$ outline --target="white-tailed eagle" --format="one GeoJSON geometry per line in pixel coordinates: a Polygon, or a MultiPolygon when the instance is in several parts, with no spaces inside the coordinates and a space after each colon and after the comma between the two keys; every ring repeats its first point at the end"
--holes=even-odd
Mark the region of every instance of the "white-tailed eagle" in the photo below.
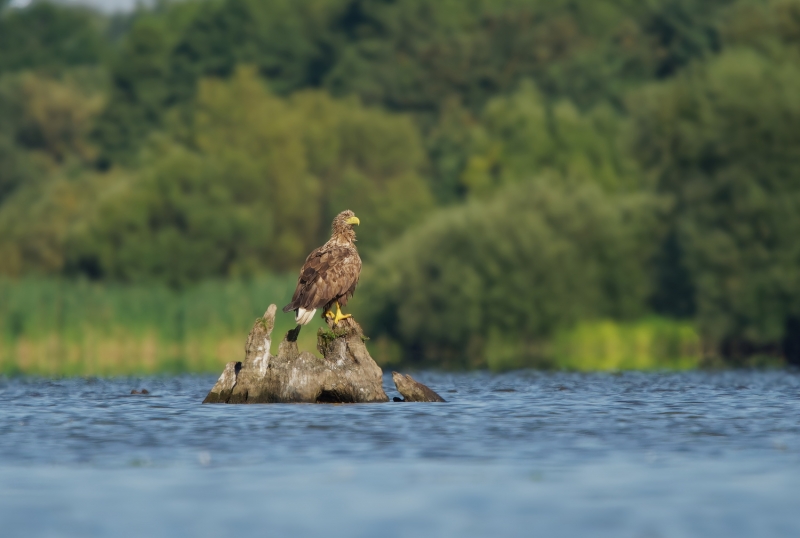
{"type": "Polygon", "coordinates": [[[290,303],[283,308],[283,312],[295,311],[296,322],[301,325],[305,325],[311,321],[317,309],[323,308],[323,317],[333,317],[335,324],[351,315],[341,313],[341,309],[353,295],[359,279],[362,263],[355,245],[356,237],[353,226],[361,223],[351,210],[345,210],[334,218],[332,225],[332,235],[329,241],[312,252],[307,258],[301,270],[296,289],[290,303]],[[336,315],[329,311],[335,303],[336,315]]]}

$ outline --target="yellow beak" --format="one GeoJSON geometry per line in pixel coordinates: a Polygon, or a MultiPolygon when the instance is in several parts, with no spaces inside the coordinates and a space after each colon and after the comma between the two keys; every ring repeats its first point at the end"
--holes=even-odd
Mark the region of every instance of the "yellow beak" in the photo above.
{"type": "Polygon", "coordinates": [[[353,217],[348,218],[346,222],[351,225],[360,225],[360,221],[358,217],[353,216],[353,217]]]}

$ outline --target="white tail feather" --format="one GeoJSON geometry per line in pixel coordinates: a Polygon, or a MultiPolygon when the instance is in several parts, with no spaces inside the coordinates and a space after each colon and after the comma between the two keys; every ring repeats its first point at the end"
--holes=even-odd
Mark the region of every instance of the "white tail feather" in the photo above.
{"type": "Polygon", "coordinates": [[[315,313],[317,309],[307,310],[303,308],[297,308],[295,318],[297,323],[301,325],[306,325],[312,320],[315,313]]]}

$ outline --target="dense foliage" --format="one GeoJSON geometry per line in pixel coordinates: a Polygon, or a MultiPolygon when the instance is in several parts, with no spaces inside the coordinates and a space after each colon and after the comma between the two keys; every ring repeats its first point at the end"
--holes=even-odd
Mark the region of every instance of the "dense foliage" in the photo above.
{"type": "Polygon", "coordinates": [[[98,276],[133,281],[156,279],[178,284],[209,277],[252,274],[266,267],[282,271],[300,266],[307,254],[329,235],[330,222],[343,206],[351,207],[373,230],[360,243],[365,257],[400,233],[412,219],[431,208],[432,199],[420,174],[425,155],[417,132],[409,119],[364,107],[354,100],[332,100],[325,92],[303,91],[284,99],[269,94],[251,69],[240,69],[230,80],[203,79],[189,121],[173,128],[172,136],[154,140],[143,156],[137,175],[107,193],[73,236],[68,267],[74,271],[91,271],[98,276]]]}
{"type": "Polygon", "coordinates": [[[657,178],[657,190],[675,197],[675,230],[692,286],[692,298],[705,333],[715,340],[724,342],[730,353],[741,354],[754,347],[772,346],[788,332],[788,326],[800,317],[800,133],[800,69],[795,62],[774,61],[749,51],[733,51],[722,55],[700,69],[694,67],[667,84],[648,88],[631,104],[637,125],[637,153],[657,178]]]}
{"type": "Polygon", "coordinates": [[[367,266],[356,306],[369,316],[371,333],[408,356],[440,362],[481,364],[498,341],[514,342],[535,356],[544,344],[583,322],[664,316],[696,322],[707,353],[736,357],[762,352],[800,360],[800,130],[800,0],[578,0],[201,0],[169,2],[113,17],[39,0],[20,10],[0,0],[0,275],[45,275],[129,283],[148,282],[183,288],[207,279],[293,270],[326,235],[331,216],[347,206],[361,216],[360,245],[367,266]]]}
{"type": "Polygon", "coordinates": [[[644,314],[651,283],[646,268],[651,252],[659,208],[656,199],[646,194],[611,196],[592,184],[564,184],[543,180],[522,182],[504,190],[488,204],[476,201],[439,213],[381,254],[364,275],[363,293],[372,300],[358,304],[374,335],[386,330],[389,336],[408,345],[420,357],[454,363],[466,359],[480,365],[487,339],[492,336],[534,343],[584,319],[603,318],[630,319],[644,314]]]}

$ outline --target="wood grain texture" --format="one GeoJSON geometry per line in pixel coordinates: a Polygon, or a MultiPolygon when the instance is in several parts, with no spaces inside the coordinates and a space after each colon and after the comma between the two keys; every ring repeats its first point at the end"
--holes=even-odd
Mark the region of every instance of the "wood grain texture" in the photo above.
{"type": "Polygon", "coordinates": [[[271,335],[276,309],[272,304],[263,317],[256,321],[247,339],[245,358],[241,363],[229,363],[219,380],[205,398],[204,403],[250,404],[255,403],[365,403],[390,401],[382,388],[382,371],[367,352],[361,327],[351,317],[334,326],[330,321],[331,330],[318,332],[318,347],[324,358],[318,357],[307,351],[299,352],[297,344],[297,329],[288,332],[280,344],[277,356],[270,353],[271,335]]]}

